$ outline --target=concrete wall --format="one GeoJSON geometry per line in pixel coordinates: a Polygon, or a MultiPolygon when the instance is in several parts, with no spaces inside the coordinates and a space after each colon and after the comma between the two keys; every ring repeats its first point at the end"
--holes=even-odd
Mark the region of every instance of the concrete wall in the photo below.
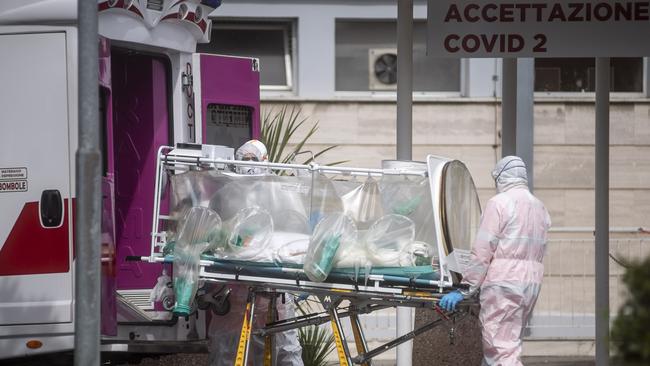
{"type": "MultiPolygon", "coordinates": [[[[555,227],[594,226],[594,102],[558,100],[553,101],[538,101],[535,106],[535,193],[547,204],[555,227]]],[[[490,172],[500,156],[500,104],[494,100],[469,100],[461,98],[446,99],[438,101],[415,103],[413,111],[413,160],[423,160],[428,153],[456,158],[466,163],[474,178],[483,205],[495,192],[490,172]]],[[[378,167],[382,159],[395,159],[395,102],[351,101],[329,102],[265,101],[262,112],[287,104],[300,106],[311,124],[318,120],[320,127],[307,148],[316,151],[333,144],[340,146],[319,159],[320,164],[341,160],[350,160],[344,165],[362,167],[378,167]]],[[[649,226],[650,208],[650,101],[613,101],[611,108],[611,194],[611,226],[649,226]]]]}

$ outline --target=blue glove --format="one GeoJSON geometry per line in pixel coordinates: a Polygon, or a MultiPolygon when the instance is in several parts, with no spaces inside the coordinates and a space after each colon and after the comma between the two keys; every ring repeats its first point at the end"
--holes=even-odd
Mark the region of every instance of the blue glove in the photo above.
{"type": "Polygon", "coordinates": [[[464,296],[458,291],[453,291],[442,297],[443,298],[439,301],[438,305],[442,308],[447,311],[454,311],[458,303],[464,299],[464,296]]]}

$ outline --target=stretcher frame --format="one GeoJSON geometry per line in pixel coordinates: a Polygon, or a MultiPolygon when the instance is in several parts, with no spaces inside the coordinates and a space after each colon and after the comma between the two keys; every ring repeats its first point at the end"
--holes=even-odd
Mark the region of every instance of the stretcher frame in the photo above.
{"type": "MultiPolygon", "coordinates": [[[[205,282],[247,286],[249,291],[235,362],[236,366],[247,365],[251,334],[265,337],[265,349],[264,366],[271,366],[274,333],[330,322],[334,337],[339,363],[346,366],[354,364],[372,365],[372,358],[437,326],[444,324],[449,325],[449,342],[453,342],[455,323],[468,315],[476,304],[475,300],[464,300],[455,312],[447,313],[436,304],[444,294],[461,286],[454,282],[445,262],[446,254],[439,243],[439,280],[414,283],[397,286],[387,284],[382,275],[365,276],[362,283],[356,279],[351,283],[314,282],[305,279],[301,269],[280,267],[283,279],[276,276],[243,274],[236,267],[232,270],[218,270],[214,268],[218,260],[201,259],[199,278],[205,282]],[[361,314],[396,306],[433,309],[439,314],[438,318],[411,332],[372,350],[368,349],[359,318],[361,314]],[[252,330],[256,295],[274,298],[282,293],[306,294],[316,298],[325,311],[281,320],[275,318],[275,300],[270,303],[266,326],[261,329],[252,330]],[[343,317],[349,317],[354,339],[358,352],[356,357],[351,356],[341,324],[343,317]],[[342,302],[350,302],[347,308],[342,307],[342,302]]],[[[432,169],[441,169],[431,162],[446,158],[427,156],[428,170],[388,169],[376,169],[321,166],[313,162],[308,165],[259,162],[206,157],[202,152],[201,145],[185,146],[179,148],[164,146],[159,149],[157,158],[151,248],[150,255],[136,258],[142,261],[157,263],[170,263],[174,259],[163,254],[163,248],[167,243],[166,233],[160,230],[160,222],[176,219],[160,212],[167,174],[176,174],[195,169],[221,169],[234,166],[250,166],[276,170],[309,171],[314,178],[314,173],[333,174],[347,176],[370,176],[397,175],[430,176],[432,169]]],[[[432,196],[439,193],[439,183],[430,180],[432,196]]]]}

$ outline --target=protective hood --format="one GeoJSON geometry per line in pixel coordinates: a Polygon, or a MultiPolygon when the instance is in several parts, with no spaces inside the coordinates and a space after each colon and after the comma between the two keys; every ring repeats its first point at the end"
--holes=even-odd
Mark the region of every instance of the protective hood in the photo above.
{"type": "MultiPolygon", "coordinates": [[[[267,147],[263,143],[257,140],[250,140],[237,149],[234,157],[238,160],[262,162],[268,161],[267,147]]],[[[244,166],[238,166],[235,171],[239,174],[257,175],[265,173],[266,169],[258,167],[244,166]]]]}
{"type": "Polygon", "coordinates": [[[526,166],[523,160],[516,156],[506,156],[499,161],[492,172],[492,176],[496,183],[497,192],[499,193],[507,191],[515,187],[527,187],[528,184],[526,166]]]}

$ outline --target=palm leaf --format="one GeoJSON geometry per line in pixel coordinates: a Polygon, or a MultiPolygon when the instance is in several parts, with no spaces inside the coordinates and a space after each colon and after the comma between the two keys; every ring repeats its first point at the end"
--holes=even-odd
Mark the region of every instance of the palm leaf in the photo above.
{"type": "MultiPolygon", "coordinates": [[[[313,326],[304,327],[299,329],[299,339],[302,349],[302,358],[305,366],[323,366],[327,365],[327,357],[334,351],[334,337],[330,330],[324,326],[313,326]]],[[[305,315],[311,312],[311,306],[306,302],[296,303],[296,308],[300,314],[305,315]]]]}
{"type": "MultiPolygon", "coordinates": [[[[295,143],[294,140],[296,133],[302,128],[306,127],[309,120],[307,117],[302,117],[302,111],[300,107],[283,105],[279,110],[273,109],[264,114],[262,124],[260,140],[267,146],[269,162],[292,163],[298,153],[300,153],[305,146],[318,130],[320,124],[316,121],[306,132],[304,136],[295,143]]],[[[337,147],[339,145],[331,145],[322,150],[317,152],[303,164],[308,164],[314,159],[337,147]]],[[[339,161],[325,165],[335,165],[343,163],[347,161],[339,161]]]]}
{"type": "Polygon", "coordinates": [[[327,357],[334,351],[334,336],[326,328],[318,326],[310,326],[299,329],[299,340],[301,344],[303,362],[305,366],[322,366],[327,365],[327,357]]]}

